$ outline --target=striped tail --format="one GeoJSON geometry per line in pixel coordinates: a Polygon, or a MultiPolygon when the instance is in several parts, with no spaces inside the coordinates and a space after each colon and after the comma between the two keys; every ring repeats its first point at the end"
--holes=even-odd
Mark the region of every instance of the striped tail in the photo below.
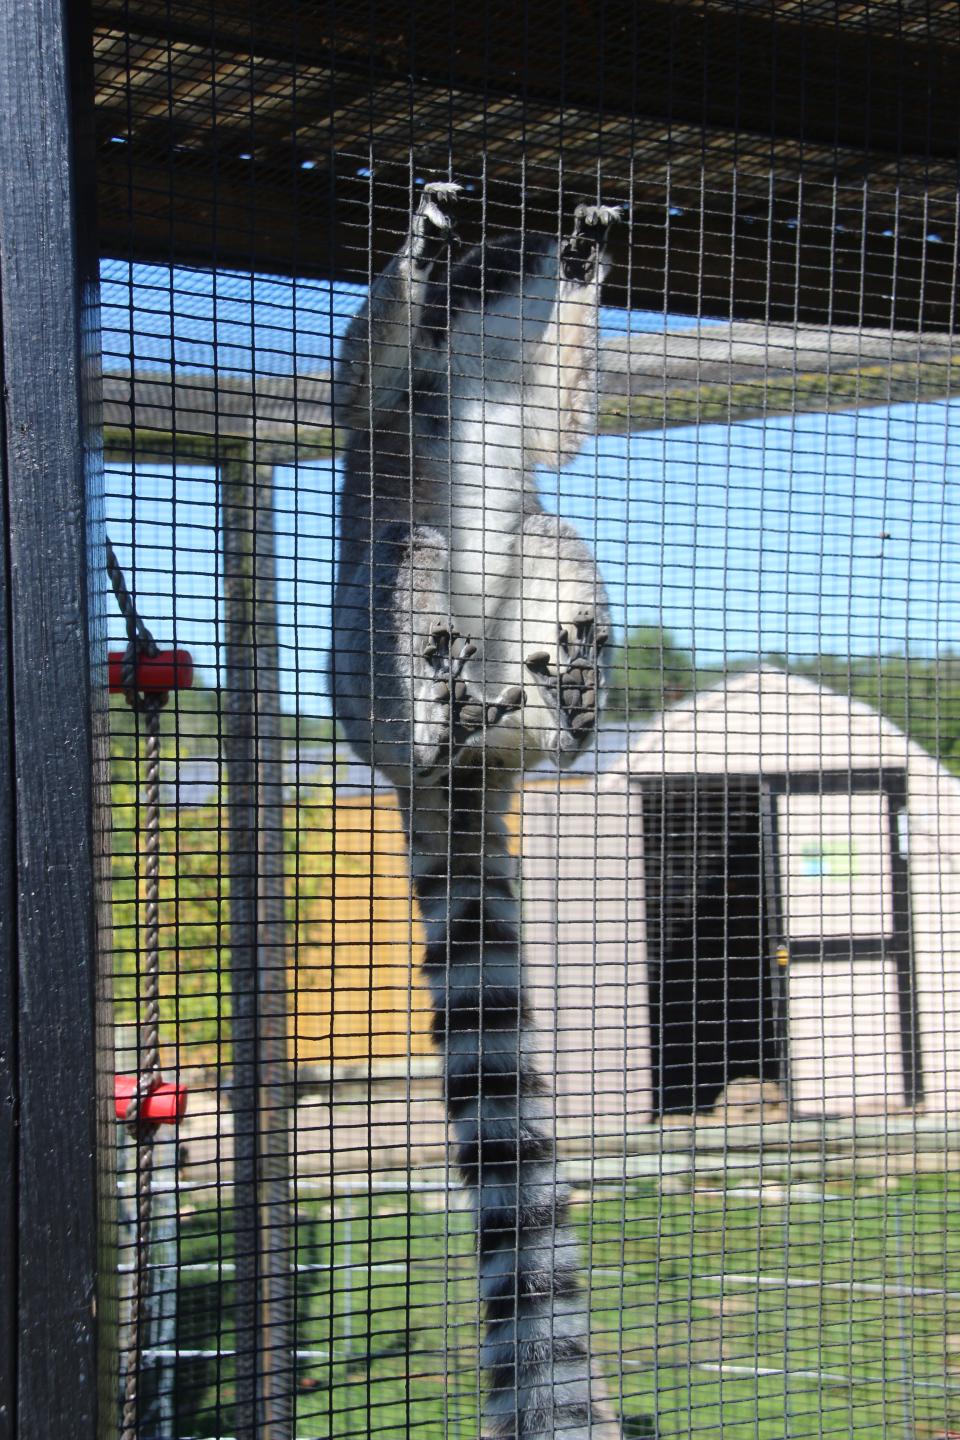
{"type": "Polygon", "coordinates": [[[577,1243],[567,1221],[568,1191],[556,1173],[552,1099],[533,1062],[533,1039],[522,986],[518,897],[504,819],[516,779],[477,754],[477,764],[460,763],[438,784],[402,794],[415,891],[427,931],[425,973],[433,996],[435,1038],[445,1057],[446,1103],[455,1136],[459,1170],[474,1199],[479,1239],[479,1278],[486,1325],[480,1360],[487,1382],[484,1435],[502,1440],[617,1440],[621,1432],[604,1397],[602,1381],[591,1374],[587,1302],[579,1282],[577,1243]]]}

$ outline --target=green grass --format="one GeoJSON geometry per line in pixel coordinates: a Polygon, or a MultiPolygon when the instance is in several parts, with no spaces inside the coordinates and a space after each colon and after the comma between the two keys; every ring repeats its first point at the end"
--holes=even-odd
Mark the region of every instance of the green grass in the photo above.
{"type": "MultiPolygon", "coordinates": [[[[593,1343],[615,1392],[621,1383],[627,1437],[651,1435],[650,1417],[656,1416],[660,1437],[721,1436],[728,1440],[779,1440],[807,1436],[933,1436],[960,1425],[960,1298],[865,1293],[843,1287],[862,1284],[951,1290],[960,1254],[960,1180],[951,1174],[898,1179],[884,1192],[868,1180],[856,1187],[830,1186],[836,1200],[757,1201],[733,1195],[665,1194],[653,1183],[632,1182],[627,1190],[578,1191],[575,1213],[593,1273],[593,1343]],[[761,1275],[816,1282],[810,1287],[774,1288],[728,1277],[761,1275]],[[765,1368],[791,1374],[754,1375],[765,1368]]],[[[323,1353],[299,1362],[297,1432],[300,1437],[470,1437],[477,1436],[476,1353],[478,1330],[470,1215],[444,1207],[442,1196],[391,1194],[372,1198],[299,1201],[298,1262],[319,1268],[298,1275],[297,1347],[323,1353]]],[[[198,1436],[234,1435],[232,1360],[179,1362],[177,1434],[198,1436]]],[[[233,1288],[229,1275],[189,1269],[179,1277],[179,1344],[182,1349],[231,1348],[233,1288]]],[[[202,1208],[180,1217],[180,1264],[231,1260],[230,1229],[218,1233],[216,1211],[202,1208]]]]}

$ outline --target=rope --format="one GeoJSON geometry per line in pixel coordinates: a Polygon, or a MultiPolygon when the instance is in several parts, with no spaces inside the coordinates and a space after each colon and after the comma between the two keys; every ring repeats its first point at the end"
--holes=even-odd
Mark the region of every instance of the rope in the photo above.
{"type": "Polygon", "coordinates": [[[123,664],[124,695],[133,710],[144,717],[146,769],[145,802],[145,880],[146,906],[143,940],[143,960],[137,1086],[126,1110],[125,1121],[136,1144],[136,1180],[135,1261],[132,1272],[121,1434],[121,1440],[138,1440],[138,1388],[144,1342],[151,1217],[151,1199],[155,1136],[158,1124],[141,1119],[142,1104],[161,1080],[159,1044],[160,1013],[159,892],[160,854],[160,713],[169,696],[139,692],[136,684],[139,655],[156,656],[157,644],[138,614],[111,544],[107,539],[107,571],[126,626],[127,642],[123,664]]]}
{"type": "Polygon", "coordinates": [[[125,622],[127,641],[123,664],[122,676],[125,698],[133,710],[138,713],[147,711],[154,701],[158,702],[155,708],[160,709],[166,702],[167,696],[144,695],[138,691],[136,683],[139,659],[141,654],[149,658],[156,657],[158,650],[155,640],[138,613],[109,538],[106,539],[107,570],[118,605],[125,622]]]}

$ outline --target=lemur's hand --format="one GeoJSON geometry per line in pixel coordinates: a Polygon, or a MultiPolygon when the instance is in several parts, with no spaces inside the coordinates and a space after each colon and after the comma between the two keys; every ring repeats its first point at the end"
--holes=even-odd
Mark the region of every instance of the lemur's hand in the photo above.
{"type": "Polygon", "coordinates": [[[604,253],[610,228],[622,218],[622,207],[610,205],[591,205],[581,204],[575,209],[572,234],[562,243],[560,251],[561,267],[564,278],[586,284],[595,277],[597,267],[604,253]]]}
{"type": "Polygon", "coordinates": [[[507,687],[494,701],[486,701],[472,693],[462,673],[467,663],[477,652],[477,645],[450,626],[438,621],[432,630],[430,640],[423,650],[423,656],[432,672],[432,686],[429,699],[431,713],[425,717],[427,723],[435,727],[436,742],[429,757],[421,755],[420,772],[426,774],[448,765],[472,734],[498,723],[508,714],[520,709],[525,701],[525,693],[520,686],[507,687]]]}
{"type": "Polygon", "coordinates": [[[423,187],[421,198],[414,220],[414,231],[420,228],[426,238],[444,239],[451,242],[457,239],[455,224],[456,205],[464,187],[455,182],[431,182],[423,187]]]}
{"type": "Polygon", "coordinates": [[[560,628],[558,635],[558,661],[553,665],[548,651],[535,652],[526,658],[525,665],[536,680],[552,709],[560,715],[561,749],[579,748],[596,724],[598,696],[598,658],[608,639],[607,631],[597,629],[594,612],[585,610],[574,618],[575,640],[571,643],[568,629],[560,628]]]}

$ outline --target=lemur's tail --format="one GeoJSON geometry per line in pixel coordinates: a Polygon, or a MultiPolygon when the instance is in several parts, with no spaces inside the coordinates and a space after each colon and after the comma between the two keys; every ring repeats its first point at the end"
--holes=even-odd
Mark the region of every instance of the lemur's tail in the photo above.
{"type": "Polygon", "coordinates": [[[446,1104],[456,1138],[459,1169],[475,1200],[479,1240],[480,1291],[487,1325],[480,1358],[487,1384],[484,1435],[517,1440],[619,1440],[620,1429],[603,1397],[602,1383],[590,1373],[587,1302],[579,1282],[577,1244],[567,1223],[568,1193],[556,1173],[550,1097],[533,1063],[531,1027],[522,990],[518,899],[503,817],[514,781],[477,755],[477,764],[460,763],[433,788],[415,788],[406,816],[414,887],[427,932],[425,971],[433,995],[435,1039],[445,1055],[446,1104]]]}

